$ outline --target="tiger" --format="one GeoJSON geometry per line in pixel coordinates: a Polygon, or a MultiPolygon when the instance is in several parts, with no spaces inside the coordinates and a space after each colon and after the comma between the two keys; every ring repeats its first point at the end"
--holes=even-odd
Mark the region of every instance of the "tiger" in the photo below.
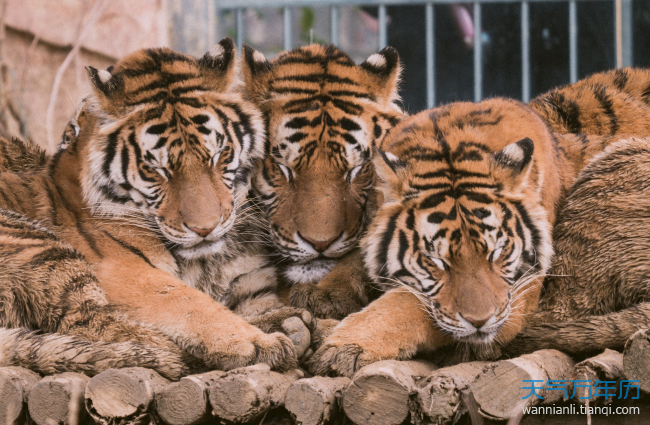
{"type": "Polygon", "coordinates": [[[297,353],[290,339],[280,332],[267,333],[245,320],[282,306],[275,292],[275,270],[264,249],[263,222],[248,194],[254,165],[264,156],[264,123],[259,110],[239,95],[234,42],[226,37],[200,60],[165,48],[141,50],[129,55],[107,70],[86,67],[93,89],[66,131],[61,147],[47,166],[20,173],[6,171],[0,174],[1,255],[12,260],[0,275],[2,286],[0,333],[0,364],[19,364],[49,374],[59,361],[68,370],[95,373],[117,364],[142,365],[176,378],[201,363],[205,368],[226,370],[255,363],[265,363],[280,371],[297,366],[297,353]],[[36,284],[14,278],[30,267],[40,268],[36,284]],[[51,268],[59,257],[77,261],[70,271],[51,268]],[[123,343],[140,344],[125,361],[121,356],[129,352],[123,343]],[[89,367],[83,359],[103,358],[89,367]],[[24,354],[6,351],[19,346],[24,354]],[[34,298],[34,306],[24,303],[25,298],[34,298]],[[174,367],[166,367],[166,359],[171,359],[174,367]]]}
{"type": "Polygon", "coordinates": [[[627,341],[637,330],[650,328],[650,289],[647,279],[650,263],[647,230],[650,199],[647,195],[650,182],[650,138],[629,137],[617,139],[587,165],[574,185],[558,218],[553,234],[555,255],[544,283],[544,292],[540,300],[538,309],[530,319],[528,325],[502,350],[512,356],[546,348],[558,349],[578,359],[598,354],[607,348],[622,351],[627,341]]]}
{"type": "Polygon", "coordinates": [[[457,102],[421,112],[398,123],[382,143],[374,162],[384,200],[361,243],[370,276],[384,288],[384,294],[361,311],[344,318],[308,362],[313,373],[351,376],[358,368],[381,359],[405,359],[454,344],[479,359],[499,358],[501,347],[515,337],[538,306],[543,280],[552,263],[552,231],[568,193],[585,165],[623,135],[644,135],[650,131],[649,89],[650,70],[624,69],[594,75],[578,83],[555,89],[526,104],[511,99],[493,98],[476,103],[457,102]]]}
{"type": "Polygon", "coordinates": [[[307,309],[319,318],[340,319],[366,305],[372,292],[358,249],[358,241],[377,204],[374,188],[373,147],[380,143],[389,131],[404,115],[399,103],[398,90],[401,69],[397,51],[389,46],[370,56],[360,66],[334,45],[309,45],[282,53],[270,61],[260,52],[244,44],[242,66],[245,96],[262,110],[266,123],[268,145],[265,160],[259,164],[253,178],[253,186],[265,214],[274,254],[278,261],[285,295],[291,305],[307,309]]]}

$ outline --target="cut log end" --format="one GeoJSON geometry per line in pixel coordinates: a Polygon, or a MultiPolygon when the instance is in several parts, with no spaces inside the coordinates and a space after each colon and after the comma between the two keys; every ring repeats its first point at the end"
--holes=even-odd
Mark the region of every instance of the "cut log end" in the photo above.
{"type": "Polygon", "coordinates": [[[203,374],[188,376],[181,379],[179,382],[173,383],[166,387],[155,396],[155,403],[157,413],[164,422],[170,425],[192,425],[205,422],[212,417],[211,410],[209,406],[208,395],[209,386],[221,377],[225,375],[225,372],[219,371],[214,371],[203,374]]]}
{"type": "Polygon", "coordinates": [[[542,400],[531,394],[532,390],[523,388],[531,387],[533,379],[535,381],[536,393],[544,398],[544,403],[551,403],[561,400],[563,396],[563,391],[544,391],[545,383],[549,380],[569,380],[573,371],[574,363],[570,357],[556,350],[541,350],[536,352],[516,358],[493,363],[485,367],[483,371],[469,387],[480,407],[480,411],[482,415],[491,419],[504,420],[511,418],[520,412],[523,407],[539,404],[542,400]]]}
{"type": "Polygon", "coordinates": [[[103,422],[142,416],[148,411],[155,393],[161,391],[169,382],[154,371],[137,367],[120,369],[110,369],[97,375],[90,380],[86,388],[85,399],[87,410],[96,421],[103,422]]]}
{"type": "Polygon", "coordinates": [[[489,363],[481,361],[475,361],[439,369],[433,372],[427,377],[417,382],[418,387],[416,396],[411,398],[410,403],[412,420],[416,425],[434,423],[453,423],[454,418],[468,411],[462,401],[462,393],[483,369],[489,363]]]}
{"type": "Polygon", "coordinates": [[[394,425],[402,423],[407,417],[409,413],[409,395],[416,390],[415,380],[428,375],[435,369],[434,365],[428,362],[420,361],[395,361],[389,360],[374,363],[363,368],[352,378],[353,383],[343,392],[343,407],[346,414],[356,425],[394,425]]]}
{"type": "Polygon", "coordinates": [[[40,376],[32,371],[18,367],[4,367],[0,369],[0,424],[16,424],[20,425],[27,422],[27,403],[28,395],[32,388],[40,381],[40,376]]]}
{"type": "Polygon", "coordinates": [[[65,373],[46,377],[33,387],[29,395],[29,413],[34,422],[40,425],[49,425],[55,423],[67,424],[82,423],[87,416],[84,401],[85,388],[90,378],[85,375],[76,373],[65,373]]]}
{"type": "Polygon", "coordinates": [[[285,374],[270,371],[268,367],[261,367],[257,365],[246,368],[237,369],[227,373],[209,386],[209,399],[214,415],[226,420],[239,423],[249,422],[261,417],[272,409],[282,406],[289,386],[297,379],[302,377],[303,373],[298,370],[291,371],[285,374]]]}
{"type": "Polygon", "coordinates": [[[288,389],[285,400],[285,407],[290,413],[296,424],[301,425],[322,425],[327,423],[333,419],[339,410],[339,404],[342,392],[351,382],[349,378],[338,378],[314,377],[313,378],[303,379],[297,381],[288,389]]]}
{"type": "Polygon", "coordinates": [[[626,379],[631,380],[639,380],[639,388],[646,393],[650,393],[650,356],[647,354],[650,353],[650,330],[640,330],[630,337],[626,344],[623,356],[623,368],[626,379]]]}
{"type": "MultiPolygon", "coordinates": [[[[623,378],[624,374],[623,367],[623,354],[614,350],[606,349],[604,352],[596,356],[583,360],[575,365],[572,380],[588,381],[592,383],[599,380],[604,381],[618,381],[623,378]]],[[[591,384],[577,386],[570,392],[574,395],[573,400],[582,404],[594,404],[598,402],[611,403],[611,398],[596,397],[595,393],[591,389],[591,384]]]]}

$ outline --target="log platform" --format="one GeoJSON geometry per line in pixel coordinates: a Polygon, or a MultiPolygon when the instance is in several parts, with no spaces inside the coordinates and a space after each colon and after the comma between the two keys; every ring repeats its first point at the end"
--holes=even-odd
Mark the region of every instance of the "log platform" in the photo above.
{"type": "Polygon", "coordinates": [[[640,399],[633,390],[625,400],[610,397],[612,414],[594,413],[589,418],[593,425],[633,425],[650,423],[650,396],[646,389],[650,383],[644,371],[644,360],[650,357],[649,351],[642,353],[648,340],[647,334],[637,334],[622,354],[611,350],[576,364],[571,358],[555,350],[543,350],[517,358],[494,362],[469,362],[439,369],[425,361],[383,361],[364,367],[353,378],[310,377],[300,368],[283,374],[271,371],[267,365],[256,365],[224,372],[218,371],[184,377],[179,382],[171,382],[151,370],[140,368],[110,369],[91,378],[81,374],[66,373],[44,377],[26,369],[15,367],[0,367],[0,424],[24,425],[149,424],[188,425],[249,423],[253,424],[344,425],[431,425],[435,424],[490,425],[587,424],[588,417],[580,409],[603,405],[604,400],[571,398],[573,387],[567,387],[567,398],[563,391],[544,389],[537,392],[545,400],[535,397],[523,398],[530,390],[523,390],[523,380],[556,381],[579,379],[621,382],[632,379],[639,380],[640,399]],[[545,407],[557,409],[552,413],[522,415],[522,407],[545,407]],[[639,408],[641,413],[615,414],[616,407],[639,408]]]}

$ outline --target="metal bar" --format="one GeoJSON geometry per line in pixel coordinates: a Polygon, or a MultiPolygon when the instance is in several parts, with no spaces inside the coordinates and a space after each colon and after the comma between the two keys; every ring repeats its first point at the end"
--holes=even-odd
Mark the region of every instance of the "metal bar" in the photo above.
{"type": "Polygon", "coordinates": [[[481,4],[477,1],[475,1],[473,7],[474,35],[473,43],[474,55],[474,98],[475,102],[479,102],[482,98],[482,54],[481,31],[481,4]]]}
{"type": "Polygon", "coordinates": [[[622,0],[615,0],[615,42],[616,64],[616,68],[623,68],[623,42],[622,15],[622,0]]]}
{"type": "Polygon", "coordinates": [[[238,51],[241,51],[244,39],[244,34],[245,30],[244,25],[244,9],[240,8],[236,8],[236,39],[237,47],[238,51]]]}
{"type": "Polygon", "coordinates": [[[616,67],[621,68],[627,66],[632,66],[633,61],[632,42],[632,0],[616,0],[615,5],[615,32],[616,54],[616,67]]]}
{"type": "Polygon", "coordinates": [[[330,8],[330,34],[331,32],[330,40],[333,45],[339,46],[339,9],[337,5],[332,5],[330,8]]]}
{"type": "MultiPolygon", "coordinates": [[[[459,3],[459,0],[333,0],[329,1],[317,0],[219,0],[218,7],[222,9],[231,9],[248,7],[263,8],[289,7],[310,6],[343,5],[348,6],[363,5],[367,6],[392,5],[415,5],[419,4],[423,5],[430,2],[437,4],[450,4],[459,3]]],[[[476,0],[483,4],[506,3],[521,3],[522,0],[476,0]]],[[[531,3],[565,2],[568,0],[527,0],[531,3]]],[[[611,2],[613,0],[576,0],[579,1],[607,1],[611,2]]]]}
{"type": "Polygon", "coordinates": [[[578,48],[577,50],[578,38],[577,13],[577,7],[576,0],[569,0],[569,59],[570,82],[575,83],[578,79],[578,48]]]}
{"type": "Polygon", "coordinates": [[[285,51],[292,50],[292,16],[290,7],[283,7],[283,47],[285,51]]]}
{"type": "Polygon", "coordinates": [[[434,24],[434,8],[433,3],[427,3],[425,7],[425,18],[426,26],[425,24],[426,56],[426,79],[427,101],[427,108],[432,108],[435,104],[435,56],[434,33],[435,29],[434,24]]]}
{"type": "Polygon", "coordinates": [[[379,28],[378,41],[378,49],[382,49],[387,46],[387,36],[386,13],[386,7],[384,4],[380,4],[378,8],[378,24],[379,28]]]}
{"type": "Polygon", "coordinates": [[[526,103],[530,100],[530,30],[529,1],[522,1],[521,6],[521,35],[522,85],[522,101],[526,103]]]}

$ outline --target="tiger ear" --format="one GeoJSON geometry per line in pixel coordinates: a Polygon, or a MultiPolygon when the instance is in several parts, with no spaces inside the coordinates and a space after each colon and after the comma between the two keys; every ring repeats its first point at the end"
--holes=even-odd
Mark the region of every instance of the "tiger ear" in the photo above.
{"type": "Polygon", "coordinates": [[[273,67],[262,53],[254,49],[247,44],[243,42],[242,53],[243,57],[242,66],[246,90],[253,98],[259,101],[263,100],[268,90],[267,85],[268,75],[273,67]]]}
{"type": "Polygon", "coordinates": [[[386,47],[380,51],[370,56],[359,66],[370,76],[373,83],[371,87],[380,99],[386,102],[393,102],[399,100],[398,91],[398,86],[400,81],[401,69],[399,55],[396,49],[392,47],[386,47]]]}
{"type": "Polygon", "coordinates": [[[226,87],[233,81],[236,59],[236,52],[234,42],[231,37],[225,37],[201,58],[197,61],[200,67],[204,78],[216,91],[225,91],[226,87]]]}
{"type": "Polygon", "coordinates": [[[401,198],[403,183],[405,181],[406,169],[406,164],[397,156],[389,152],[385,152],[379,148],[375,147],[376,154],[374,157],[373,162],[378,180],[377,188],[383,195],[384,201],[392,202],[399,201],[401,198]]]}
{"type": "Polygon", "coordinates": [[[91,66],[85,66],[86,69],[93,87],[98,94],[108,97],[117,92],[120,85],[119,77],[113,76],[112,71],[113,67],[109,67],[109,70],[99,70],[91,66]]]}
{"type": "Polygon", "coordinates": [[[519,186],[524,179],[533,163],[534,143],[530,138],[527,137],[514,143],[508,145],[500,151],[492,154],[491,158],[495,167],[505,173],[509,178],[514,180],[513,186],[519,186]]]}

